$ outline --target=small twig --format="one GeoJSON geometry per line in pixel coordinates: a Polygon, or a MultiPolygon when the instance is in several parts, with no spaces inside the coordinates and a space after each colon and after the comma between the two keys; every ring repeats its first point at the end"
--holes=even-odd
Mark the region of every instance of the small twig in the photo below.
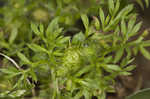
{"type": "MultiPolygon", "coordinates": [[[[0,55],[4,57],[13,63],[15,67],[19,70],[22,70],[20,67],[13,59],[6,55],[2,53],[0,53],[0,55]]],[[[30,85],[31,83],[28,78],[27,81],[30,85]]]]}
{"type": "MultiPolygon", "coordinates": [[[[2,53],[0,53],[0,55],[4,57],[13,63],[15,67],[19,70],[22,70],[20,67],[13,59],[6,55],[2,53]]],[[[31,83],[29,79],[28,78],[26,79],[29,84],[31,85],[31,83]]],[[[33,91],[35,96],[35,90],[33,88],[32,91],[32,93],[33,91]]]]}
{"type": "Polygon", "coordinates": [[[11,58],[8,56],[2,53],[0,53],[0,55],[4,57],[13,63],[17,69],[21,70],[20,66],[11,58]]]}

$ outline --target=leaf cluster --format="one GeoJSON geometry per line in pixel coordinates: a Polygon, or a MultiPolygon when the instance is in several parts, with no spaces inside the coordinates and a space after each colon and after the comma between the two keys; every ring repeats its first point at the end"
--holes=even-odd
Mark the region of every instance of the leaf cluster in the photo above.
{"type": "MultiPolygon", "coordinates": [[[[117,76],[124,75],[124,76],[131,75],[131,71],[137,67],[131,63],[134,61],[134,55],[137,55],[138,52],[141,52],[146,58],[150,59],[150,55],[146,48],[146,47],[150,46],[150,41],[143,38],[148,34],[147,29],[135,39],[132,39],[138,35],[142,22],[136,22],[137,14],[133,12],[134,5],[131,4],[127,5],[122,9],[120,0],[109,0],[106,2],[103,1],[104,5],[106,4],[107,10],[104,10],[105,6],[101,6],[97,7],[99,10],[96,12],[98,16],[94,16],[92,21],[87,14],[90,12],[84,10],[86,14],[80,13],[75,13],[82,21],[85,30],[81,30],[73,36],[65,36],[66,27],[62,21],[67,22],[62,19],[61,13],[64,12],[69,13],[69,12],[65,5],[71,6],[81,1],[77,0],[76,2],[73,0],[63,0],[61,1],[57,0],[51,4],[54,6],[48,9],[55,11],[55,3],[58,4],[58,8],[55,14],[56,14],[49,24],[42,24],[39,22],[32,21],[30,26],[31,30],[26,27],[22,27],[22,25],[17,26],[10,20],[8,24],[5,23],[6,27],[9,23],[9,25],[13,24],[11,28],[13,29],[11,33],[8,37],[4,38],[5,32],[0,33],[0,41],[1,39],[0,47],[4,53],[6,53],[9,57],[3,54],[2,55],[12,62],[15,63],[10,57],[15,57],[15,60],[17,60],[19,68],[12,66],[17,64],[12,64],[5,60],[6,64],[0,70],[0,76],[3,76],[2,81],[0,81],[0,87],[2,86],[4,90],[0,90],[0,97],[4,98],[5,97],[20,98],[28,95],[37,96],[40,98],[49,99],[82,99],[80,98],[88,99],[92,99],[93,96],[97,97],[97,99],[106,99],[106,93],[109,92],[114,93],[115,91],[114,84],[115,86],[115,79],[117,76]],[[27,28],[28,35],[23,36],[22,33],[19,37],[19,32],[25,30],[27,28]],[[4,83],[8,83],[9,87],[7,88],[4,83]],[[64,7],[66,10],[61,11],[64,7]],[[62,22],[64,26],[62,29],[62,22]],[[27,39],[24,38],[27,36],[27,39]],[[38,90],[36,91],[36,87],[38,90]]],[[[29,6],[24,6],[25,0],[16,2],[24,5],[15,5],[15,7],[28,7],[32,9],[33,5],[29,6]]],[[[20,15],[17,16],[24,16],[24,12],[16,12],[20,15]]],[[[17,24],[24,22],[17,19],[16,20],[17,24]]],[[[40,1],[36,2],[32,2],[32,4],[36,4],[42,2],[40,1]]],[[[19,9],[12,9],[18,11],[23,11],[19,9]]],[[[15,0],[9,3],[14,4],[15,0]]],[[[28,22],[24,24],[29,25],[29,20],[28,22]]],[[[96,0],[92,3],[95,5],[96,0]]],[[[6,19],[6,11],[4,15],[6,19]]],[[[8,17],[12,19],[12,16],[8,17]]],[[[73,19],[75,22],[77,21],[73,19]]]]}

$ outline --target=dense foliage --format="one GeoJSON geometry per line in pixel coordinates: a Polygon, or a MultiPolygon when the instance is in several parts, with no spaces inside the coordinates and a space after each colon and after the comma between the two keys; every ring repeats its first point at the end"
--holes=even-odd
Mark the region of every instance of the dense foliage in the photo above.
{"type": "MultiPolygon", "coordinates": [[[[1,18],[0,21],[1,30],[0,37],[0,55],[4,57],[1,62],[0,65],[2,64],[0,71],[0,97],[17,98],[30,97],[36,99],[90,99],[94,96],[100,99],[106,99],[106,92],[114,93],[115,91],[114,85],[116,76],[125,75],[123,76],[131,75],[131,72],[136,66],[132,64],[135,55],[140,51],[146,58],[150,59],[150,53],[144,48],[150,46],[150,40],[145,41],[144,38],[148,34],[147,30],[140,34],[138,33],[143,22],[137,22],[136,20],[137,16],[136,11],[132,2],[121,0],[55,0],[50,0],[52,1],[44,0],[6,0],[0,9],[1,18]],[[139,36],[135,38],[136,35],[140,35],[139,36]]],[[[143,8],[144,6],[142,1],[136,0],[143,8]]],[[[148,0],[145,0],[147,6],[149,5],[148,0]]]]}

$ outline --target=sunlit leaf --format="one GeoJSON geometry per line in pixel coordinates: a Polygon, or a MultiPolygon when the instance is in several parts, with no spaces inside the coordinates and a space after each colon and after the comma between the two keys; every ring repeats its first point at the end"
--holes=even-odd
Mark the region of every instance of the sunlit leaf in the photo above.
{"type": "Polygon", "coordinates": [[[131,71],[135,69],[137,67],[135,65],[132,65],[128,66],[123,70],[127,71],[131,71]]]}
{"type": "Polygon", "coordinates": [[[94,17],[94,24],[97,30],[101,29],[100,28],[100,23],[98,18],[96,17],[94,17]]]}
{"type": "Polygon", "coordinates": [[[36,83],[37,81],[37,77],[33,69],[31,69],[30,72],[30,74],[32,78],[36,83]]]}
{"type": "Polygon", "coordinates": [[[54,31],[58,29],[58,25],[59,17],[57,17],[53,19],[49,24],[47,29],[46,30],[46,37],[49,38],[54,31]]]}
{"type": "Polygon", "coordinates": [[[83,42],[85,39],[85,35],[81,32],[79,33],[74,36],[73,35],[72,43],[75,44],[80,43],[78,42],[83,42]]]}
{"type": "Polygon", "coordinates": [[[124,52],[124,48],[120,48],[120,49],[116,51],[116,54],[114,59],[114,63],[117,63],[121,58],[124,52]]]}
{"type": "Polygon", "coordinates": [[[64,43],[69,41],[70,39],[70,37],[63,37],[60,41],[59,39],[59,43],[63,44],[64,43]]]}
{"type": "Polygon", "coordinates": [[[99,15],[102,25],[103,30],[105,26],[105,18],[104,13],[101,7],[99,11],[99,15]]]}
{"type": "Polygon", "coordinates": [[[34,23],[31,23],[31,27],[32,31],[37,35],[40,35],[40,31],[38,29],[38,25],[34,23]]]}
{"type": "Polygon", "coordinates": [[[36,44],[28,44],[28,47],[34,51],[37,52],[44,52],[48,53],[48,51],[44,48],[36,44]]]}
{"type": "Polygon", "coordinates": [[[106,66],[107,68],[108,69],[116,71],[121,71],[121,68],[117,65],[109,64],[106,66]]]}
{"type": "Polygon", "coordinates": [[[110,16],[109,15],[106,17],[105,24],[106,26],[108,24],[110,20],[110,16]]]}
{"type": "Polygon", "coordinates": [[[113,15],[117,15],[116,14],[118,11],[120,7],[120,2],[121,1],[117,0],[116,3],[113,13],[113,15]]]}
{"type": "Polygon", "coordinates": [[[123,34],[124,35],[125,35],[127,31],[126,28],[126,24],[124,20],[124,18],[121,22],[121,31],[123,34]]]}
{"type": "Polygon", "coordinates": [[[142,22],[139,23],[135,25],[135,26],[129,34],[129,37],[136,35],[136,34],[139,30],[141,28],[142,22]]]}
{"type": "Polygon", "coordinates": [[[83,14],[82,13],[81,18],[82,19],[85,29],[87,30],[89,25],[89,21],[87,15],[83,14]]]}
{"type": "Polygon", "coordinates": [[[145,48],[141,47],[140,47],[140,51],[143,55],[145,58],[150,59],[150,54],[145,48]]]}
{"type": "Polygon", "coordinates": [[[108,0],[108,5],[110,14],[112,15],[114,10],[114,0],[108,0]]]}
{"type": "Polygon", "coordinates": [[[19,52],[18,51],[17,55],[22,61],[28,64],[30,64],[31,63],[27,57],[23,54],[19,52]]]}
{"type": "Polygon", "coordinates": [[[26,90],[16,90],[18,91],[14,91],[9,94],[10,97],[14,98],[19,97],[25,94],[26,90]]]}
{"type": "Polygon", "coordinates": [[[40,24],[39,27],[40,32],[43,33],[44,33],[44,25],[42,24],[40,24]]]}
{"type": "Polygon", "coordinates": [[[16,38],[18,33],[18,29],[16,28],[14,28],[11,33],[10,37],[9,38],[9,43],[12,44],[16,38]]]}

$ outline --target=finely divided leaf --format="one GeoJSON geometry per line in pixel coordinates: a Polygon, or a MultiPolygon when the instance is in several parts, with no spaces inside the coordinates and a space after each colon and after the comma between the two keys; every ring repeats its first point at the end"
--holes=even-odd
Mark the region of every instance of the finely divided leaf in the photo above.
{"type": "Polygon", "coordinates": [[[133,36],[137,35],[136,34],[139,30],[141,28],[142,22],[139,23],[135,25],[135,28],[134,26],[132,30],[129,34],[128,33],[129,37],[133,36]]]}
{"type": "Polygon", "coordinates": [[[43,33],[44,33],[44,25],[42,24],[40,24],[39,27],[40,32],[43,33]]]}
{"type": "Polygon", "coordinates": [[[83,14],[82,13],[81,18],[82,19],[85,29],[88,30],[89,22],[87,15],[83,14]]]}
{"type": "Polygon", "coordinates": [[[124,18],[121,22],[121,31],[123,34],[124,35],[125,35],[127,31],[126,28],[126,24],[124,20],[124,18]]]}
{"type": "Polygon", "coordinates": [[[142,53],[144,57],[150,60],[150,54],[145,48],[141,46],[140,49],[141,54],[142,53]]]}
{"type": "Polygon", "coordinates": [[[120,2],[121,1],[117,0],[116,3],[114,10],[113,15],[117,15],[116,14],[118,11],[120,7],[120,2]]]}
{"type": "Polygon", "coordinates": [[[70,39],[70,37],[63,37],[60,41],[59,39],[59,43],[62,44],[69,41],[70,39]]]}
{"type": "Polygon", "coordinates": [[[108,67],[108,69],[116,71],[121,71],[121,69],[118,65],[108,64],[106,70],[108,67]]]}
{"type": "Polygon", "coordinates": [[[77,34],[73,37],[72,42],[74,44],[78,44],[76,43],[83,42],[85,39],[85,35],[81,32],[77,34]]]}
{"type": "Polygon", "coordinates": [[[51,35],[52,33],[58,29],[59,25],[58,26],[59,17],[57,17],[53,19],[48,26],[48,28],[46,30],[46,37],[52,36],[51,35]]]}
{"type": "Polygon", "coordinates": [[[31,63],[25,55],[19,52],[18,51],[17,55],[23,62],[27,64],[31,64],[31,63]]]}
{"type": "Polygon", "coordinates": [[[135,69],[137,67],[135,65],[132,65],[128,66],[123,70],[127,71],[131,71],[135,69]]]}
{"type": "Polygon", "coordinates": [[[112,15],[114,10],[114,1],[112,0],[108,0],[109,13],[112,15]]]}
{"type": "Polygon", "coordinates": [[[40,35],[40,31],[38,30],[38,26],[36,24],[32,23],[31,24],[31,28],[33,32],[37,35],[40,35]]]}
{"type": "Polygon", "coordinates": [[[117,63],[121,58],[124,52],[124,48],[120,48],[117,52],[116,50],[116,54],[114,59],[114,63],[117,63]]]}
{"type": "Polygon", "coordinates": [[[48,51],[44,48],[36,44],[28,44],[28,47],[34,51],[37,52],[44,52],[48,53],[48,51]]]}
{"type": "Polygon", "coordinates": [[[13,28],[13,29],[9,38],[9,43],[12,44],[16,38],[18,33],[18,28],[13,28]]]}
{"type": "Polygon", "coordinates": [[[96,30],[99,30],[100,28],[100,23],[98,18],[97,17],[93,17],[94,19],[94,24],[96,28],[96,30]]]}
{"type": "Polygon", "coordinates": [[[105,16],[103,11],[102,8],[100,8],[99,13],[100,18],[102,25],[103,30],[105,26],[105,16]]]}

